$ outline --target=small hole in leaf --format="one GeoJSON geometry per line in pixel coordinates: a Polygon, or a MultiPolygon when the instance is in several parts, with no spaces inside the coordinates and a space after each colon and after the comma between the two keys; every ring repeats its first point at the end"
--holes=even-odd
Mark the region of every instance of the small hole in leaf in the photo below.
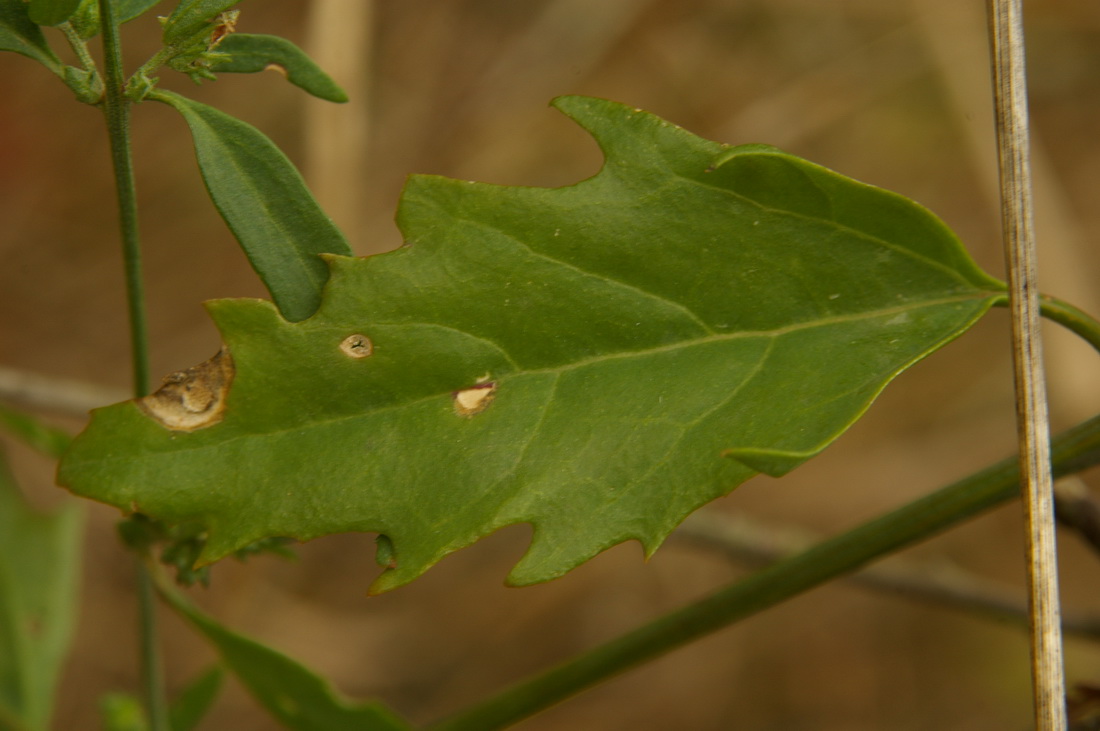
{"type": "Polygon", "coordinates": [[[369,338],[361,334],[354,334],[346,338],[340,343],[340,350],[350,357],[355,358],[364,358],[370,356],[373,351],[373,345],[369,338]]]}

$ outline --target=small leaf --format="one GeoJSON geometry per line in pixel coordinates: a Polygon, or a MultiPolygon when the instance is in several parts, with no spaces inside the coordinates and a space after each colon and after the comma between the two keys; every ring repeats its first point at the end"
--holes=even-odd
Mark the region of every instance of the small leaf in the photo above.
{"type": "Polygon", "coordinates": [[[28,5],[22,0],[0,0],[0,51],[10,51],[18,53],[38,61],[56,73],[61,74],[61,63],[47,43],[38,25],[31,21],[28,14],[28,5]]]}
{"type": "Polygon", "coordinates": [[[219,15],[240,2],[240,0],[182,0],[175,10],[164,23],[162,35],[163,42],[166,46],[188,41],[205,30],[219,15]]]}
{"type": "Polygon", "coordinates": [[[126,23],[138,17],[154,6],[164,0],[114,0],[116,16],[119,23],[126,23]]]}
{"type": "Polygon", "coordinates": [[[253,127],[218,110],[167,91],[157,91],[149,97],[171,105],[183,115],[192,132],[199,164],[209,194],[285,318],[291,321],[300,321],[312,315],[319,305],[323,286],[328,277],[327,267],[318,255],[324,253],[351,255],[351,251],[342,234],[318,206],[296,169],[269,139],[253,127]]]}
{"type": "Polygon", "coordinates": [[[139,699],[129,694],[123,693],[110,693],[100,699],[100,713],[104,731],[148,731],[149,727],[144,708],[139,699]]]}
{"type": "Polygon", "coordinates": [[[56,26],[62,24],[72,16],[82,0],[29,0],[28,10],[31,21],[41,26],[56,26]]]}
{"type": "Polygon", "coordinates": [[[1004,296],[1004,285],[980,271],[941,220],[911,201],[765,146],[729,147],[704,140],[649,114],[601,100],[569,97],[556,104],[594,135],[607,161],[597,176],[556,190],[497,186],[418,176],[407,183],[397,216],[407,244],[394,252],[364,259],[329,257],[332,272],[318,313],[304,322],[289,324],[266,301],[226,300],[207,303],[235,369],[214,424],[189,431],[171,428],[131,402],[101,409],[61,462],[60,480],[78,493],[172,522],[197,521],[209,529],[201,561],[210,562],[260,537],[282,535],[304,540],[344,530],[385,534],[383,560],[390,566],[371,588],[378,592],[410,581],[444,556],[508,525],[531,523],[533,543],[508,580],[520,585],[552,579],[618,542],[637,540],[650,554],[686,515],[759,473],[780,476],[822,450],[853,423],[894,376],[962,333],[1004,296]]]}
{"type": "Polygon", "coordinates": [[[54,695],[62,664],[68,649],[75,615],[82,514],[75,503],[51,514],[39,514],[25,503],[2,455],[0,455],[0,727],[5,727],[6,718],[14,729],[47,730],[54,703],[54,695]]]}
{"type": "Polygon", "coordinates": [[[228,669],[232,671],[260,703],[285,726],[296,731],[344,731],[351,729],[366,731],[401,731],[410,728],[380,702],[357,704],[340,697],[325,680],[301,664],[267,646],[229,630],[204,614],[171,589],[165,589],[162,595],[213,644],[228,669]]]}
{"type": "Polygon", "coordinates": [[[228,35],[217,48],[218,54],[226,54],[227,58],[218,61],[210,68],[214,72],[252,73],[273,69],[283,73],[289,81],[315,96],[329,101],[341,103],[348,100],[347,94],[301,50],[289,40],[273,35],[238,34],[228,35]]]}
{"type": "Polygon", "coordinates": [[[219,667],[215,666],[198,677],[186,687],[177,700],[173,702],[170,711],[170,731],[193,731],[207,713],[220,692],[223,683],[224,671],[219,667]]]}

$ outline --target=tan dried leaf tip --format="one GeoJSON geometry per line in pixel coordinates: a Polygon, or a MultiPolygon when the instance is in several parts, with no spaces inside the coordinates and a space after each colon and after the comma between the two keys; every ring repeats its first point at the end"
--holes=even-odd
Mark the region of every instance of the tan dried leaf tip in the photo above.
{"type": "Polygon", "coordinates": [[[222,420],[226,406],[226,400],[235,372],[233,361],[227,350],[223,348],[212,358],[198,365],[166,376],[161,387],[154,393],[136,401],[139,407],[152,418],[167,428],[176,431],[192,431],[216,424],[222,420]]]}
{"type": "Polygon", "coordinates": [[[464,417],[471,417],[485,410],[492,401],[497,387],[495,382],[479,379],[477,384],[469,388],[453,393],[454,407],[457,414],[464,417]]]}
{"type": "Polygon", "coordinates": [[[223,41],[225,37],[235,32],[240,12],[239,10],[229,10],[222,13],[216,17],[214,21],[215,27],[211,35],[208,47],[208,51],[212,50],[223,41]]]}
{"type": "Polygon", "coordinates": [[[373,351],[373,345],[369,338],[361,334],[356,334],[346,337],[340,344],[341,351],[350,357],[355,358],[364,358],[370,356],[373,351]]]}

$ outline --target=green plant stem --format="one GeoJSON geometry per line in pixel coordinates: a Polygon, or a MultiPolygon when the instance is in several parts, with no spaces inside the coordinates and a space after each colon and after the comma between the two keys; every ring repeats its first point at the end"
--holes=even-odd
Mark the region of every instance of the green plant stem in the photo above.
{"type": "Polygon", "coordinates": [[[175,56],[179,54],[179,50],[173,45],[164,46],[136,70],[133,75],[133,79],[149,80],[153,74],[175,56]]]}
{"type": "Polygon", "coordinates": [[[106,119],[117,191],[124,266],[130,322],[134,395],[141,397],[149,392],[148,344],[140,246],[138,228],[136,193],[131,152],[129,121],[129,103],[124,94],[124,82],[118,30],[112,5],[108,0],[99,0],[103,44],[106,87],[102,106],[106,119]]]}
{"type": "Polygon", "coordinates": [[[155,585],[150,569],[145,563],[143,557],[138,557],[136,565],[140,622],[140,641],[141,667],[144,693],[151,731],[169,731],[169,715],[164,688],[164,681],[157,634],[157,613],[155,585]]]}
{"type": "Polygon", "coordinates": [[[84,70],[91,72],[97,72],[96,64],[89,51],[86,42],[78,34],[73,26],[70,22],[65,22],[59,26],[59,30],[63,33],[70,46],[78,58],[84,70]]]}
{"type": "MultiPolygon", "coordinates": [[[[112,0],[99,0],[99,6],[106,86],[102,105],[107,127],[117,191],[124,267],[131,332],[131,353],[134,396],[141,397],[149,392],[148,343],[137,213],[137,206],[129,127],[129,101],[125,98],[121,51],[118,28],[112,0]]],[[[141,668],[151,731],[168,731],[168,718],[157,638],[155,595],[151,578],[143,562],[139,558],[137,571],[140,630],[141,668]]]]}
{"type": "MultiPolygon", "coordinates": [[[[696,603],[679,610],[504,691],[497,696],[434,724],[431,729],[485,731],[506,727],[606,679],[864,565],[877,558],[928,537],[978,513],[1019,495],[1018,457],[1005,460],[927,496],[767,568],[696,603]]],[[[1100,417],[1096,417],[1052,439],[1054,474],[1063,476],[1100,462],[1100,417]]]]}
{"type": "Polygon", "coordinates": [[[1040,295],[1040,302],[1041,314],[1045,317],[1062,325],[1086,341],[1100,353],[1100,323],[1088,314],[1070,304],[1056,298],[1046,295],[1040,295]]]}

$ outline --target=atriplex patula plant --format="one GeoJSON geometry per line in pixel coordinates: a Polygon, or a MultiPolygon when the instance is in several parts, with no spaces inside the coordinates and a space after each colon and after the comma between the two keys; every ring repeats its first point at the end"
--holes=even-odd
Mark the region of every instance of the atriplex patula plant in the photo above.
{"type": "MultiPolygon", "coordinates": [[[[559,576],[613,545],[636,540],[650,554],[689,513],[758,474],[782,476],[834,441],[898,373],[960,335],[1005,299],[1003,284],[977,267],[945,224],[915,203],[763,145],[733,147],[705,140],[640,110],[589,97],[560,97],[554,104],[596,139],[607,161],[597,175],[573,186],[549,189],[499,187],[424,176],[409,181],[397,215],[407,246],[385,256],[357,259],[284,156],[253,126],[158,85],[158,75],[177,70],[199,80],[279,66],[292,82],[325,99],[340,101],[344,93],[294,46],[278,38],[244,33],[231,1],[190,0],[169,8],[160,25],[162,48],[128,76],[122,72],[117,26],[152,9],[150,0],[0,1],[0,47],[36,59],[106,117],[118,189],[131,313],[135,400],[100,409],[75,443],[15,411],[5,417],[15,432],[61,458],[58,481],[73,492],[117,507],[128,515],[121,532],[161,594],[273,716],[290,728],[405,728],[409,724],[379,703],[357,704],[338,697],[301,665],[218,624],[172,587],[163,563],[185,581],[202,580],[216,560],[345,531],[378,533],[376,592],[399,588],[448,555],[505,526],[527,522],[534,530],[530,548],[508,576],[512,584],[534,584],[559,576]],[[156,101],[179,112],[190,128],[206,188],[273,300],[218,300],[207,305],[225,346],[207,362],[172,374],[154,391],[148,373],[136,208],[128,128],[131,107],[156,101]],[[40,27],[56,27],[75,53],[76,66],[60,61],[40,27]],[[105,50],[98,65],[86,45],[99,36],[105,50]]],[[[1013,462],[1001,463],[781,563],[437,724],[444,728],[493,729],[523,718],[577,691],[953,524],[1016,494],[1013,462]]],[[[0,722],[16,728],[44,728],[67,631],[63,609],[71,604],[75,517],[34,518],[11,497],[0,513],[4,614],[0,722]]],[[[180,729],[195,725],[216,694],[221,671],[204,674],[167,708],[157,677],[152,631],[145,636],[147,694],[144,710],[116,697],[107,706],[107,724],[180,729]]],[[[1090,421],[1056,440],[1056,468],[1064,475],[1096,461],[1100,426],[1090,421]]],[[[1100,326],[1070,305],[1048,298],[1046,314],[1098,346],[1100,326]]]]}

